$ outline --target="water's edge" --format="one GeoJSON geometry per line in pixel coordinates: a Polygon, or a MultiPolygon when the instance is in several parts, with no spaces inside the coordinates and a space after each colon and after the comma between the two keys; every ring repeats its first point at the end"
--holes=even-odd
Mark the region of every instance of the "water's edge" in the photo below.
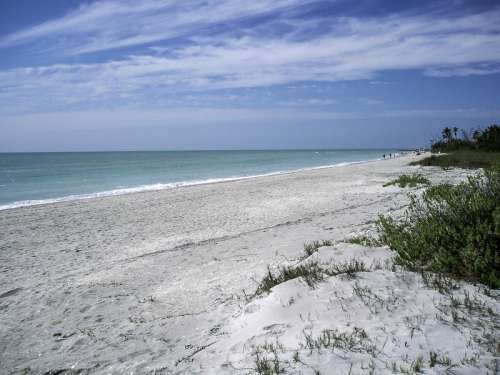
{"type": "Polygon", "coordinates": [[[70,195],[61,197],[36,200],[28,200],[13,202],[8,204],[0,205],[0,211],[19,208],[43,205],[65,202],[94,199],[99,198],[146,192],[151,192],[176,188],[236,181],[287,174],[337,167],[366,163],[382,160],[381,158],[367,160],[337,163],[329,165],[302,168],[290,170],[285,170],[253,175],[228,177],[174,182],[168,183],[160,183],[149,185],[145,185],[129,188],[124,188],[86,194],[74,195],[70,195]]]}

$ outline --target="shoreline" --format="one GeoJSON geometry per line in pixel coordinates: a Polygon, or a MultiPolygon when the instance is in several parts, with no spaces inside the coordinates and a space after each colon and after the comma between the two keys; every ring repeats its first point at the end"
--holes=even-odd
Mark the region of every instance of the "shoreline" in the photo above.
{"type": "MultiPolygon", "coordinates": [[[[154,192],[195,186],[224,183],[268,177],[304,172],[345,166],[368,163],[387,160],[392,160],[390,159],[377,158],[375,159],[347,162],[341,162],[336,164],[315,166],[290,170],[284,170],[254,175],[213,178],[202,180],[181,181],[168,183],[157,183],[149,185],[143,185],[135,187],[123,188],[116,189],[98,192],[43,199],[18,201],[0,205],[0,211],[9,210],[69,202],[81,201],[141,193],[154,192]]],[[[406,158],[412,155],[404,154],[391,159],[406,158]]]]}

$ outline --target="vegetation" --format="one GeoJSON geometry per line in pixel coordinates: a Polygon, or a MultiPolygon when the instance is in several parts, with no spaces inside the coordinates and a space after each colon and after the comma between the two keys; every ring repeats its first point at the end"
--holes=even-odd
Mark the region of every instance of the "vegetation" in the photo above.
{"type": "Polygon", "coordinates": [[[313,287],[318,282],[322,280],[324,276],[323,270],[317,262],[308,262],[308,263],[294,267],[290,266],[282,266],[276,274],[272,272],[269,266],[267,273],[258,285],[255,295],[259,295],[268,292],[275,286],[290,280],[301,277],[309,286],[313,287]]]}
{"type": "MultiPolygon", "coordinates": [[[[344,241],[369,247],[387,245],[396,252],[395,263],[408,269],[419,272],[425,285],[442,293],[445,301],[434,306],[440,311],[435,318],[459,328],[466,323],[468,328],[479,327],[485,332],[481,338],[471,336],[470,340],[483,340],[491,354],[498,349],[491,327],[485,322],[494,321],[497,316],[484,300],[464,289],[462,295],[458,295],[459,278],[483,283],[484,293],[493,293],[488,287],[500,288],[500,167],[500,151],[488,146],[495,143],[496,125],[474,135],[473,140],[457,139],[458,128],[445,131],[446,155],[431,158],[427,165],[456,166],[471,168],[484,167],[484,171],[455,186],[447,184],[431,186],[430,181],[420,174],[403,175],[383,186],[397,185],[403,188],[424,185],[425,189],[417,194],[410,194],[410,203],[404,216],[400,220],[380,215],[377,225],[379,236],[371,236],[368,232],[349,238],[344,241]],[[472,322],[481,317],[485,319],[473,327],[472,322]]],[[[254,370],[259,374],[269,375],[287,373],[292,369],[303,368],[319,373],[316,369],[301,359],[300,351],[335,353],[340,356],[345,353],[351,355],[369,355],[371,359],[366,369],[370,374],[375,373],[376,368],[374,359],[378,352],[376,340],[370,338],[364,329],[355,327],[351,330],[325,329],[314,335],[308,330],[303,331],[305,340],[296,351],[285,349],[278,341],[257,346],[254,352],[254,370]]],[[[332,241],[316,241],[304,244],[304,254],[298,264],[286,266],[273,270],[268,267],[267,273],[259,283],[253,297],[269,292],[274,286],[299,277],[312,288],[327,277],[341,275],[345,278],[355,278],[357,273],[375,269],[381,265],[372,265],[368,268],[364,263],[356,259],[343,263],[322,264],[315,261],[303,261],[317,252],[320,247],[333,245],[332,241]]],[[[466,357],[456,364],[446,355],[435,348],[429,348],[428,354],[422,353],[413,358],[406,357],[402,365],[392,361],[392,371],[410,374],[423,373],[427,368],[449,372],[452,368],[474,364],[477,357],[466,357]]],[[[375,315],[382,309],[392,312],[404,299],[394,293],[390,296],[379,295],[367,284],[361,285],[360,280],[355,280],[352,293],[375,315]]],[[[405,316],[405,322],[410,330],[410,338],[426,319],[422,316],[405,316]]]]}
{"type": "Polygon", "coordinates": [[[451,366],[452,362],[451,362],[450,358],[444,355],[439,355],[438,353],[431,351],[429,354],[430,359],[429,360],[429,367],[432,368],[436,366],[436,365],[451,366]]]}
{"type": "Polygon", "coordinates": [[[416,162],[411,163],[411,165],[436,166],[444,168],[457,167],[467,169],[469,169],[500,167],[500,152],[475,151],[471,150],[460,150],[448,154],[438,155],[432,155],[429,157],[416,162]]]}
{"type": "Polygon", "coordinates": [[[273,375],[282,373],[286,372],[280,360],[279,356],[279,352],[284,350],[283,346],[276,340],[276,344],[270,343],[266,343],[256,348],[254,353],[255,359],[255,370],[257,374],[266,375],[273,375]]]}
{"type": "Polygon", "coordinates": [[[322,270],[326,275],[331,276],[344,275],[348,278],[354,278],[356,273],[361,272],[365,272],[369,271],[364,262],[356,259],[351,259],[350,261],[342,263],[329,265],[331,266],[322,270]]]}
{"type": "Polygon", "coordinates": [[[304,332],[305,342],[305,348],[310,350],[312,352],[316,349],[319,353],[323,349],[328,349],[332,350],[336,349],[351,352],[373,352],[374,348],[369,339],[367,334],[364,329],[355,327],[352,332],[341,332],[336,329],[327,329],[322,331],[318,337],[314,337],[310,334],[304,332]]]}
{"type": "Polygon", "coordinates": [[[478,281],[495,288],[500,288],[500,170],[487,170],[480,175],[473,177],[456,186],[445,184],[427,188],[420,199],[413,195],[405,216],[400,222],[388,217],[381,216],[377,224],[383,241],[397,253],[396,262],[413,270],[430,271],[478,281]]]}
{"type": "Polygon", "coordinates": [[[434,273],[426,271],[421,271],[422,280],[427,287],[437,290],[440,294],[451,294],[455,290],[459,288],[459,284],[451,277],[438,273],[434,273]]]}
{"type": "Polygon", "coordinates": [[[310,256],[316,252],[317,252],[320,247],[327,246],[332,246],[333,242],[328,240],[324,240],[322,241],[312,241],[314,242],[304,244],[304,249],[305,255],[306,257],[310,256]]]}
{"type": "Polygon", "coordinates": [[[355,244],[367,247],[378,247],[383,246],[383,243],[376,238],[371,237],[364,235],[359,235],[357,236],[351,237],[344,240],[345,243],[348,243],[355,244]]]}
{"type": "Polygon", "coordinates": [[[398,178],[387,183],[382,186],[386,187],[392,185],[397,185],[401,188],[405,188],[408,187],[412,188],[415,187],[420,184],[425,185],[430,185],[430,181],[422,175],[417,173],[415,173],[411,175],[402,175],[398,177],[398,178]]]}
{"type": "Polygon", "coordinates": [[[431,147],[431,152],[453,152],[459,150],[476,150],[489,152],[494,151],[500,151],[500,125],[491,125],[484,130],[478,129],[472,132],[472,134],[468,133],[464,130],[461,131],[461,137],[457,136],[458,128],[454,127],[454,128],[445,127],[442,132],[442,139],[434,142],[431,147]]]}
{"type": "Polygon", "coordinates": [[[431,146],[431,151],[435,153],[443,151],[447,155],[433,156],[411,164],[415,165],[449,167],[472,168],[488,168],[500,166],[500,125],[492,125],[483,130],[477,129],[471,133],[461,130],[461,136],[458,136],[458,128],[453,128],[445,127],[442,132],[442,139],[433,142],[431,146]]]}
{"type": "Polygon", "coordinates": [[[322,265],[315,261],[309,262],[295,266],[284,266],[279,269],[278,272],[273,273],[269,266],[267,273],[257,286],[254,296],[257,296],[268,292],[275,286],[290,280],[301,277],[306,282],[308,286],[313,287],[319,282],[323,280],[325,276],[334,276],[342,274],[350,278],[354,277],[355,273],[367,271],[367,268],[364,262],[354,259],[348,262],[337,264],[332,264],[328,266],[322,265]]]}

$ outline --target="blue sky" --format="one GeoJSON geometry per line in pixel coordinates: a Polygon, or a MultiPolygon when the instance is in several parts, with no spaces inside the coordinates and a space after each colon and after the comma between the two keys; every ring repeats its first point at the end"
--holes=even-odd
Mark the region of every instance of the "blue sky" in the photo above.
{"type": "Polygon", "coordinates": [[[472,128],[500,121],[500,6],[497,1],[420,1],[214,0],[115,0],[93,1],[59,0],[1,0],[0,5],[0,151],[274,148],[401,147],[425,146],[445,125],[472,128]]]}

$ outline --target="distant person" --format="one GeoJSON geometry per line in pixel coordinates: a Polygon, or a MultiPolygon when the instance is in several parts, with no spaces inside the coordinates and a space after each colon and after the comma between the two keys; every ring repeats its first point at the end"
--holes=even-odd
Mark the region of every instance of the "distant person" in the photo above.
{"type": "Polygon", "coordinates": [[[383,154],[383,158],[384,160],[386,156],[387,155],[383,154]]]}
{"type": "Polygon", "coordinates": [[[392,158],[392,153],[389,154],[390,158],[392,158]]]}

